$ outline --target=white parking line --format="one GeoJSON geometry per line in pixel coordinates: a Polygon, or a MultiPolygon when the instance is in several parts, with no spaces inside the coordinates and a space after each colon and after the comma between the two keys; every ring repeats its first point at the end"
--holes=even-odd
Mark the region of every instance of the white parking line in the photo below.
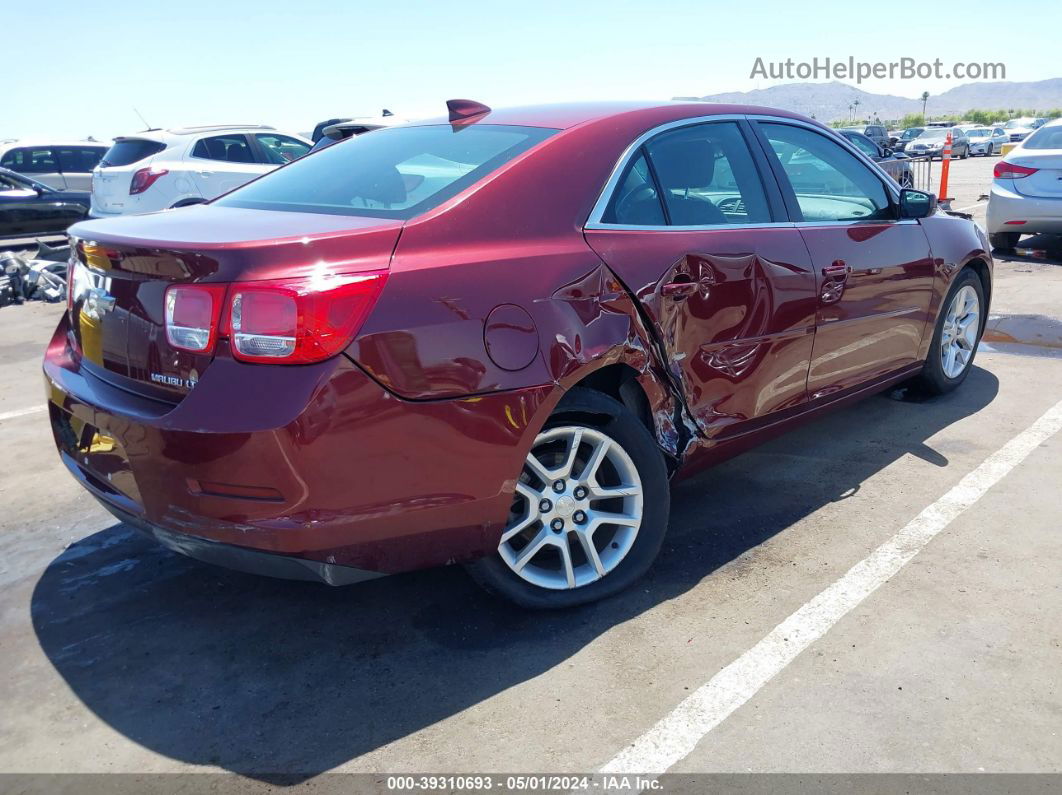
{"type": "Polygon", "coordinates": [[[881,546],[782,622],[765,637],[685,699],[675,709],[601,768],[600,774],[628,774],[661,775],[693,751],[700,740],[758,692],[804,650],[821,637],[846,614],[897,573],[938,534],[1026,458],[1034,450],[1062,428],[1062,402],[1058,402],[1027,429],[999,449],[881,546]]]}
{"type": "Polygon", "coordinates": [[[16,418],[43,411],[47,409],[47,405],[40,405],[3,413],[0,413],[0,422],[7,420],[16,418]]]}
{"type": "Polygon", "coordinates": [[[983,206],[987,207],[987,202],[978,202],[978,203],[961,208],[957,208],[954,212],[962,212],[979,207],[983,206]]]}

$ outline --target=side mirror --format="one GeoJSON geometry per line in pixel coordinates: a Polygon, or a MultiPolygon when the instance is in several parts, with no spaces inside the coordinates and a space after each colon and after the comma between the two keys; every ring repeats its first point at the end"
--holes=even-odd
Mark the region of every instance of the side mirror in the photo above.
{"type": "Polygon", "coordinates": [[[894,153],[894,150],[888,147],[884,147],[882,151],[882,157],[892,157],[894,153]]]}
{"type": "Polygon", "coordinates": [[[916,219],[928,217],[937,209],[937,196],[933,194],[912,189],[906,188],[901,190],[900,197],[900,217],[906,219],[916,219]]]}

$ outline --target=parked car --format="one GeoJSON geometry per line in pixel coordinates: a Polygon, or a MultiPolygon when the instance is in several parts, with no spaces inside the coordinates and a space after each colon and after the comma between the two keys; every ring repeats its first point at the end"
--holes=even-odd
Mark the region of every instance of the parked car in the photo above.
{"type": "Polygon", "coordinates": [[[0,167],[31,177],[35,181],[61,191],[89,191],[92,172],[107,149],[107,145],[90,141],[56,142],[39,140],[23,141],[0,141],[0,167]]]}
{"type": "Polygon", "coordinates": [[[908,144],[904,150],[905,154],[914,157],[926,157],[943,159],[943,152],[948,132],[952,134],[951,153],[951,159],[965,159],[969,156],[970,150],[969,142],[964,132],[959,127],[928,127],[908,144]]]}
{"type": "Polygon", "coordinates": [[[311,151],[315,151],[332,145],[347,138],[374,130],[405,123],[407,120],[401,120],[391,115],[373,118],[366,117],[343,120],[326,126],[320,129],[320,135],[316,138],[311,151]]]}
{"type": "Polygon", "coordinates": [[[93,173],[91,215],[98,218],[155,211],[186,206],[210,200],[307,153],[312,145],[306,139],[262,125],[218,125],[163,130],[150,130],[133,135],[116,138],[93,173]]]}
{"type": "Polygon", "coordinates": [[[913,127],[905,129],[899,136],[890,137],[889,146],[895,151],[900,152],[904,152],[907,145],[924,131],[926,127],[913,127]]]}
{"type": "Polygon", "coordinates": [[[874,123],[863,126],[856,126],[841,128],[841,130],[855,132],[865,136],[873,141],[883,147],[889,146],[889,135],[886,128],[883,125],[874,123]]]}
{"type": "Polygon", "coordinates": [[[687,475],[819,413],[916,377],[933,394],[955,389],[968,375],[990,303],[992,262],[983,232],[971,220],[938,212],[931,194],[903,189],[823,125],[785,110],[699,103],[555,105],[494,111],[469,100],[451,100],[449,117],[376,131],[305,157],[208,204],[173,212],[83,222],[71,230],[77,253],[71,303],[47,349],[44,366],[55,442],[68,471],[115,516],[188,556],[275,575],[338,583],[460,561],[489,589],[526,607],[567,607],[615,594],[645,573],[661,547],[669,516],[669,478],[687,475]]]}
{"type": "Polygon", "coordinates": [[[1012,249],[1023,234],[1062,234],[1062,119],[1056,119],[1038,128],[995,165],[987,212],[986,226],[992,246],[1002,249],[1012,249]]]}
{"type": "Polygon", "coordinates": [[[389,110],[384,108],[379,116],[349,117],[339,117],[326,120],[316,124],[311,135],[312,144],[317,144],[325,134],[325,129],[335,125],[345,123],[354,123],[349,129],[353,130],[359,127],[363,129],[350,134],[360,134],[371,130],[398,124],[404,121],[399,119],[389,110]]]}
{"type": "Polygon", "coordinates": [[[914,187],[914,176],[909,158],[902,154],[898,154],[888,147],[884,147],[860,133],[845,129],[840,131],[841,135],[855,146],[864,154],[875,162],[899,184],[903,187],[914,187]]]}
{"type": "Polygon", "coordinates": [[[0,239],[7,239],[47,235],[61,234],[72,224],[86,217],[89,206],[89,196],[88,192],[59,191],[45,184],[5,168],[0,168],[0,239]]]}
{"type": "Polygon", "coordinates": [[[1023,140],[1035,130],[1046,124],[1046,119],[1042,118],[1026,117],[1022,117],[1009,120],[1002,126],[1009,136],[1010,142],[1018,142],[1023,140]]]}
{"type": "Polygon", "coordinates": [[[969,142],[971,155],[981,155],[988,156],[1002,153],[1002,145],[1009,141],[1009,137],[1002,127],[997,126],[993,127],[977,127],[963,128],[969,142]]]}

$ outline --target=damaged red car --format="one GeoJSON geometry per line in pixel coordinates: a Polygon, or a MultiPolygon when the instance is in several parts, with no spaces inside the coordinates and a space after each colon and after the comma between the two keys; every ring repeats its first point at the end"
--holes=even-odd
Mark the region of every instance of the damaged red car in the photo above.
{"type": "Polygon", "coordinates": [[[902,188],[848,142],[813,120],[771,109],[698,103],[561,105],[498,110],[464,100],[449,102],[449,116],[356,137],[300,159],[203,206],[77,224],[69,306],[47,350],[44,366],[54,440],[69,471],[114,515],[183,554],[240,569],[338,584],[426,567],[462,562],[485,587],[526,607],[564,607],[614,594],[646,572],[660,549],[669,517],[669,481],[731,456],[795,423],[910,378],[937,394],[953,389],[968,375],[987,314],[993,266],[985,236],[970,220],[940,211],[932,195],[902,188]]]}

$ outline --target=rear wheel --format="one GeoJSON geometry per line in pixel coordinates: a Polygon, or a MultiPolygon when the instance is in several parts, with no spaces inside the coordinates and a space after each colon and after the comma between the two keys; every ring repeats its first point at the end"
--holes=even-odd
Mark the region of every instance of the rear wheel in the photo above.
{"type": "Polygon", "coordinates": [[[566,397],[533,444],[518,479],[507,525],[501,536],[496,553],[469,565],[470,574],[485,588],[527,608],[562,608],[588,603],[623,590],[646,572],[659,552],[668,521],[670,495],[664,458],[648,430],[634,414],[614,399],[591,390],[575,389],[566,397]]]}
{"type": "Polygon", "coordinates": [[[1014,248],[1017,244],[1020,238],[1020,233],[1004,232],[1006,233],[993,233],[989,235],[989,241],[991,246],[996,249],[1009,250],[1014,248]]]}
{"type": "Polygon", "coordinates": [[[956,388],[965,380],[972,365],[983,327],[984,313],[984,293],[980,279],[973,270],[965,269],[959,274],[948,293],[937,321],[934,335],[923,371],[920,377],[921,384],[934,394],[944,394],[956,388]]]}

